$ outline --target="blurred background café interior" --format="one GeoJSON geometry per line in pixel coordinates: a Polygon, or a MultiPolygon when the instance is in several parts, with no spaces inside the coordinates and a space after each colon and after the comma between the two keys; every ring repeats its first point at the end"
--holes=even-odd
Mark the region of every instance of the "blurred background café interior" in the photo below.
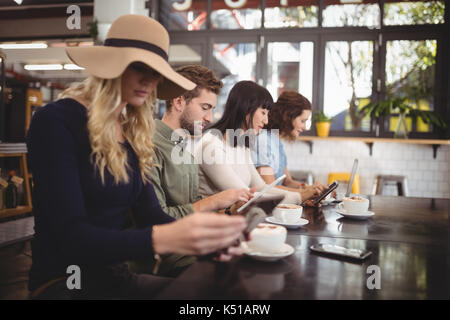
{"type": "MultiPolygon", "coordinates": [[[[86,77],[84,70],[71,62],[65,54],[65,47],[90,46],[103,43],[110,24],[120,15],[132,13],[150,16],[162,23],[170,33],[169,63],[174,67],[190,64],[201,64],[211,69],[224,83],[213,117],[215,121],[221,117],[227,96],[233,85],[241,80],[252,80],[267,88],[275,100],[285,90],[297,90],[311,101],[314,115],[308,122],[308,130],[293,142],[285,145],[289,170],[299,180],[329,183],[334,173],[348,172],[355,158],[359,159],[359,193],[450,199],[450,7],[447,1],[350,0],[80,0],[67,1],[47,0],[0,0],[0,177],[7,182],[12,172],[24,181],[18,185],[18,199],[16,208],[6,208],[4,196],[0,196],[0,251],[18,239],[26,240],[32,237],[32,226],[25,225],[10,238],[1,227],[7,223],[32,216],[32,172],[27,168],[25,138],[33,111],[54,100],[69,85],[86,77]],[[399,107],[377,112],[376,108],[395,101],[399,107]],[[323,119],[330,125],[324,134],[318,125],[323,119]],[[374,105],[374,112],[361,112],[374,105]]],[[[159,119],[165,111],[164,102],[159,100],[154,116],[159,119]]],[[[0,290],[7,298],[21,298],[20,290],[4,292],[0,290]]],[[[27,284],[19,279],[16,285],[18,289],[27,284]]],[[[2,279],[3,284],[11,279],[2,279]]]]}

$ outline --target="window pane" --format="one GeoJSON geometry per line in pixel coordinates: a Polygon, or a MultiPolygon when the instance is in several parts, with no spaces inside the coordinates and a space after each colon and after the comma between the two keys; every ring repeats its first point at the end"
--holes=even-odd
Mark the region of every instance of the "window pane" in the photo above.
{"type": "Polygon", "coordinates": [[[214,71],[217,76],[220,77],[224,85],[218,97],[217,106],[214,113],[214,122],[222,116],[227,97],[229,92],[235,83],[242,80],[250,80],[255,81],[255,69],[257,56],[256,53],[256,43],[241,43],[237,44],[231,43],[218,43],[214,45],[214,71]]]}
{"type": "Polygon", "coordinates": [[[200,45],[171,44],[169,48],[169,63],[175,67],[183,65],[194,64],[202,64],[202,58],[201,54],[202,50],[202,46],[200,45]]]}
{"type": "Polygon", "coordinates": [[[291,42],[273,42],[268,44],[268,78],[267,87],[275,101],[282,91],[289,90],[298,91],[312,102],[313,67],[314,47],[313,42],[290,43],[291,42]]]}
{"type": "Polygon", "coordinates": [[[325,0],[325,8],[323,12],[323,26],[328,27],[356,26],[379,27],[380,13],[379,5],[374,1],[370,0],[360,1],[364,4],[335,4],[340,3],[333,0],[325,0]]]}
{"type": "MultiPolygon", "coordinates": [[[[202,64],[202,56],[201,54],[202,50],[202,46],[200,45],[173,44],[169,46],[169,61],[170,65],[174,68],[185,65],[196,64],[202,64]]],[[[165,112],[166,108],[166,104],[164,100],[158,99],[157,106],[154,111],[154,117],[160,119],[161,119],[165,112]]]]}
{"type": "Polygon", "coordinates": [[[268,0],[266,3],[264,28],[278,28],[301,27],[318,27],[318,1],[304,0],[291,0],[288,2],[288,6],[282,6],[282,1],[276,0],[268,0]]]}
{"type": "Polygon", "coordinates": [[[225,0],[213,0],[212,5],[211,22],[213,29],[253,29],[261,27],[262,12],[261,9],[261,1],[257,0],[249,1],[251,0],[229,1],[231,3],[243,3],[243,5],[238,8],[231,8],[225,0]]]}
{"type": "Polygon", "coordinates": [[[444,18],[445,6],[444,1],[414,1],[410,2],[403,2],[385,3],[384,8],[384,18],[383,23],[386,25],[402,25],[425,24],[439,24],[444,23],[444,18]]]}
{"type": "MultiPolygon", "coordinates": [[[[434,110],[434,87],[437,40],[417,40],[413,41],[407,40],[397,40],[395,41],[387,41],[386,46],[386,93],[388,96],[401,97],[407,97],[409,102],[414,107],[423,110],[434,110]]],[[[419,132],[427,132],[432,131],[431,126],[418,119],[415,130],[419,132]]],[[[388,130],[394,132],[399,117],[391,117],[388,130]]],[[[407,123],[410,130],[414,130],[412,120],[413,119],[407,118],[407,123]]]]}
{"type": "Polygon", "coordinates": [[[346,131],[370,131],[370,118],[365,116],[364,120],[357,116],[356,111],[360,109],[369,103],[372,92],[373,45],[373,41],[359,41],[347,42],[342,41],[338,42],[327,42],[326,46],[325,61],[324,109],[325,114],[335,117],[331,125],[331,130],[346,131]]]}
{"type": "Polygon", "coordinates": [[[196,0],[194,1],[179,1],[175,3],[168,1],[161,1],[160,19],[169,30],[201,30],[206,28],[207,6],[207,0],[196,0]]]}

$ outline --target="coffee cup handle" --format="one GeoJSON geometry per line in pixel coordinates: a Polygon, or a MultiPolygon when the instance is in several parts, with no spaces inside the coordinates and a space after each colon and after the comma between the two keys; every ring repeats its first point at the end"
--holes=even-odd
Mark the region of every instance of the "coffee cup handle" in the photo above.
{"type": "Polygon", "coordinates": [[[342,210],[343,203],[342,202],[338,204],[337,207],[339,210],[342,210]]]}

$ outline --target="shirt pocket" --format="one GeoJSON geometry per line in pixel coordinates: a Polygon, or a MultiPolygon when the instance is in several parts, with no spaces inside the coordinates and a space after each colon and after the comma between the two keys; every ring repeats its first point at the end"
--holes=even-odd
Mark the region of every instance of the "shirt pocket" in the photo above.
{"type": "Polygon", "coordinates": [[[191,191],[191,187],[189,174],[184,173],[182,174],[174,174],[165,181],[167,181],[166,186],[166,196],[170,197],[171,204],[180,205],[190,203],[189,198],[191,191]]]}

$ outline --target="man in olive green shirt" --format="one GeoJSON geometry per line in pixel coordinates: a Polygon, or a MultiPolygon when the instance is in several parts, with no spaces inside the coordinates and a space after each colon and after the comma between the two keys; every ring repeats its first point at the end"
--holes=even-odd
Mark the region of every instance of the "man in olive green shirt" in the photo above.
{"type": "MultiPolygon", "coordinates": [[[[199,179],[198,174],[198,164],[195,163],[193,155],[185,148],[189,143],[190,136],[196,134],[193,126],[198,125],[197,130],[201,132],[204,127],[212,121],[212,113],[217,101],[217,96],[222,86],[222,82],[215,77],[212,71],[197,64],[178,68],[177,72],[197,84],[196,89],[186,92],[180,96],[166,102],[166,112],[161,120],[155,120],[155,132],[153,139],[155,153],[154,162],[156,166],[152,169],[151,178],[154,189],[163,210],[168,214],[178,219],[191,213],[201,211],[218,211],[233,206],[236,210],[240,201],[248,201],[252,195],[252,191],[245,189],[232,189],[224,191],[203,199],[198,194],[199,179]],[[178,135],[179,130],[189,134],[178,135]],[[181,157],[185,161],[178,161],[181,157]]],[[[176,276],[188,266],[196,261],[195,257],[172,254],[164,257],[159,267],[158,275],[165,276],[176,276]]],[[[150,273],[156,262],[140,261],[133,265],[135,272],[150,273]]]]}
{"type": "MultiPolygon", "coordinates": [[[[202,200],[198,193],[198,165],[192,161],[191,164],[181,163],[178,164],[171,160],[171,155],[174,147],[180,147],[184,142],[182,137],[178,135],[175,131],[161,120],[155,120],[155,133],[153,139],[155,155],[154,161],[157,165],[152,169],[151,180],[162,209],[168,214],[177,219],[194,212],[193,203],[202,200]]],[[[191,157],[186,148],[180,148],[183,157],[191,157]]]]}
{"type": "Polygon", "coordinates": [[[151,178],[156,194],[164,211],[175,218],[180,218],[196,211],[217,211],[231,206],[238,201],[248,201],[251,195],[250,191],[246,189],[232,189],[224,191],[203,199],[198,194],[198,164],[196,164],[192,155],[185,147],[188,143],[189,135],[183,137],[176,130],[182,129],[191,135],[195,134],[194,125],[196,121],[199,126],[200,132],[206,125],[212,121],[212,113],[217,101],[217,96],[222,86],[222,82],[214,76],[213,72],[207,68],[199,65],[191,65],[178,68],[177,72],[197,84],[196,88],[166,102],[166,112],[161,120],[155,120],[156,129],[153,139],[155,147],[155,156],[154,161],[157,166],[152,169],[151,178]],[[181,158],[189,161],[177,161],[181,158]]]}

